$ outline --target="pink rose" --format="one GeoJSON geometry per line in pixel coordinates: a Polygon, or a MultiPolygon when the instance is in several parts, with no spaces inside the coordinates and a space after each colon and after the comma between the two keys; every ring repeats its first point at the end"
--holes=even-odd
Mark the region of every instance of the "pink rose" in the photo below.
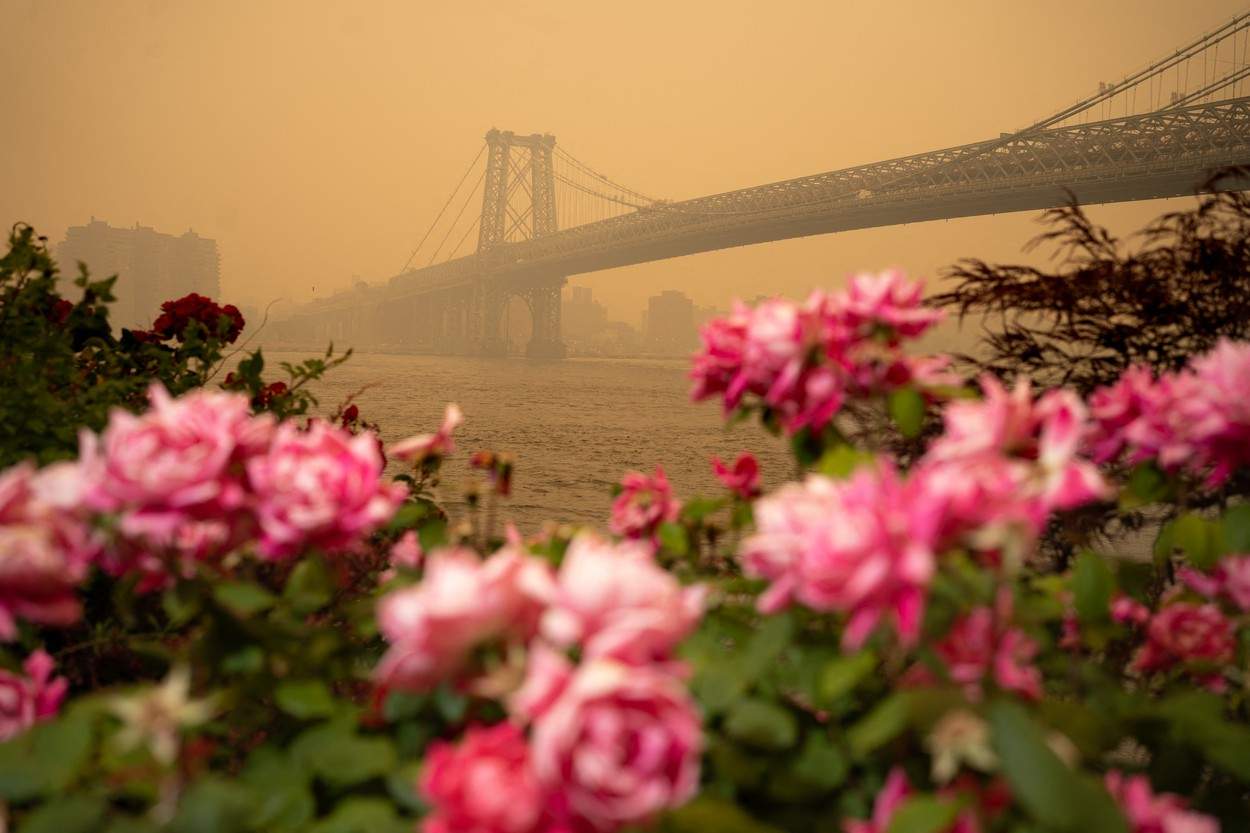
{"type": "Polygon", "coordinates": [[[550,592],[550,569],[544,562],[506,550],[483,562],[470,549],[445,549],[430,553],[421,583],[383,595],[378,606],[378,626],[390,647],[375,671],[375,677],[383,686],[415,691],[428,690],[444,680],[460,678],[468,668],[474,647],[496,640],[521,644],[535,634],[542,608],[538,595],[550,592]]]}
{"type": "Polygon", "coordinates": [[[456,746],[441,740],[431,745],[420,778],[419,791],[433,809],[422,821],[421,830],[425,833],[528,833],[539,830],[547,801],[545,790],[538,782],[530,762],[529,747],[521,730],[513,724],[504,722],[490,727],[471,726],[456,746]]]}
{"type": "Polygon", "coordinates": [[[1147,640],[1134,657],[1130,668],[1143,674],[1165,671],[1179,664],[1199,666],[1195,669],[1210,686],[1218,689],[1222,684],[1221,667],[1233,661],[1236,649],[1234,627],[1215,604],[1199,605],[1181,602],[1168,605],[1153,615],[1147,627],[1147,640]]]}
{"type": "Polygon", "coordinates": [[[1113,621],[1119,624],[1130,625],[1139,627],[1144,625],[1150,620],[1150,609],[1128,596],[1121,595],[1112,601],[1110,608],[1110,614],[1113,621]]]}
{"type": "Polygon", "coordinates": [[[52,677],[54,662],[48,654],[39,649],[28,657],[23,666],[25,677],[0,669],[0,741],[6,741],[23,733],[36,723],[56,715],[67,692],[68,682],[62,677],[52,677]]]}
{"type": "Polygon", "coordinates": [[[595,830],[612,831],[626,825],[646,823],[664,810],[680,806],[694,794],[698,785],[702,736],[699,716],[683,685],[677,679],[654,668],[629,666],[609,660],[591,660],[576,671],[557,700],[535,722],[532,735],[532,760],[541,783],[559,793],[569,812],[595,830]]]}
{"type": "Polygon", "coordinates": [[[287,558],[313,546],[331,551],[354,551],[363,539],[388,520],[408,494],[404,485],[382,483],[383,461],[372,433],[353,435],[323,421],[314,421],[307,431],[300,431],[292,422],[280,425],[266,454],[249,460],[246,468],[256,496],[256,513],[261,532],[260,551],[268,558],[287,558]]]}
{"type": "Polygon", "coordinates": [[[11,640],[17,635],[16,620],[20,618],[43,625],[68,626],[79,620],[82,611],[75,593],[98,549],[95,538],[77,506],[81,501],[81,482],[74,464],[56,464],[39,472],[27,462],[0,473],[0,639],[11,640]]]}
{"type": "Polygon", "coordinates": [[[755,510],[757,532],[744,542],[739,552],[747,575],[772,580],[772,585],[759,601],[764,612],[776,611],[792,598],[815,610],[843,612],[850,617],[842,641],[850,650],[862,644],[883,617],[889,617],[900,637],[907,643],[918,636],[927,587],[934,570],[933,540],[937,526],[925,502],[914,500],[910,488],[887,461],[878,461],[877,465],[858,468],[847,481],[839,481],[811,475],[802,484],[790,484],[757,502],[755,510]]]}
{"type": "Polygon", "coordinates": [[[424,555],[418,536],[413,530],[407,530],[391,547],[389,551],[389,558],[392,565],[400,566],[410,569],[418,569],[421,565],[424,555]]]}
{"type": "MultiPolygon", "coordinates": [[[[888,833],[896,813],[912,791],[906,775],[902,768],[896,766],[889,773],[885,783],[875,799],[871,818],[865,820],[847,819],[843,825],[844,833],[888,833]]],[[[980,826],[973,811],[966,811],[959,814],[955,821],[948,827],[941,833],[980,833],[980,826]]]]}
{"type": "Polygon", "coordinates": [[[990,675],[999,689],[1017,693],[1026,698],[1036,700],[1042,697],[1042,674],[1032,663],[1039,650],[1037,643],[1022,631],[1009,625],[1009,608],[1003,604],[996,627],[996,614],[988,607],[978,607],[956,621],[949,632],[936,646],[936,652],[943,662],[951,681],[963,687],[968,698],[974,702],[981,699],[983,682],[990,675]]]}
{"type": "Polygon", "coordinates": [[[449,403],[446,408],[442,424],[435,433],[418,435],[399,441],[387,449],[388,455],[398,460],[419,463],[427,458],[448,456],[455,451],[455,445],[452,435],[454,431],[463,421],[463,415],[457,404],[449,403]]]}
{"type": "Polygon", "coordinates": [[[175,400],[157,383],[149,389],[150,410],[138,416],[116,409],[99,440],[85,431],[80,437],[80,463],[88,488],[85,500],[94,509],[118,515],[118,540],[105,551],[101,566],[114,575],[141,574],[140,590],[151,589],[166,582],[170,572],[187,572],[194,561],[219,557],[247,540],[254,531],[244,467],[267,447],[273,424],[271,416],[252,417],[247,396],[198,389],[175,400]]]}
{"type": "Polygon", "coordinates": [[[656,565],[648,546],[634,541],[614,545],[584,532],[571,542],[559,570],[549,604],[541,622],[541,633],[556,646],[581,645],[584,657],[610,657],[627,663],[642,664],[669,660],[674,647],[694,629],[701,616],[706,590],[702,587],[683,587],[673,575],[656,565]]]}
{"type": "Polygon", "coordinates": [[[1202,456],[1201,463],[1210,470],[1208,482],[1213,485],[1221,484],[1238,468],[1250,462],[1250,401],[1245,394],[1250,388],[1250,344],[1222,339],[1210,352],[1191,361],[1190,365],[1195,382],[1195,389],[1202,395],[1179,402],[1185,413],[1187,427],[1202,456]]]}
{"type": "Polygon", "coordinates": [[[651,538],[662,523],[677,519],[681,504],[673,496],[671,488],[662,467],[658,465],[653,476],[648,476],[636,471],[627,472],[622,479],[620,493],[613,502],[610,523],[612,531],[623,536],[636,539],[651,538]]]}
{"type": "Polygon", "coordinates": [[[719,457],[713,457],[711,461],[716,476],[725,487],[743,500],[751,500],[760,493],[760,480],[758,463],[754,455],[744,452],[738,456],[732,468],[723,463],[719,457]]]}
{"type": "Polygon", "coordinates": [[[841,318],[847,328],[861,331],[866,338],[880,335],[888,341],[896,343],[902,338],[915,339],[943,319],[944,311],[923,306],[923,282],[908,280],[900,270],[890,270],[876,275],[863,273],[851,276],[847,289],[838,296],[841,318]]]}
{"type": "Polygon", "coordinates": [[[1108,791],[1120,806],[1129,824],[1129,833],[1219,833],[1219,822],[1212,817],[1188,810],[1187,803],[1182,797],[1168,793],[1154,793],[1147,777],[1142,775],[1126,776],[1115,770],[1105,773],[1105,784],[1108,791]]]}

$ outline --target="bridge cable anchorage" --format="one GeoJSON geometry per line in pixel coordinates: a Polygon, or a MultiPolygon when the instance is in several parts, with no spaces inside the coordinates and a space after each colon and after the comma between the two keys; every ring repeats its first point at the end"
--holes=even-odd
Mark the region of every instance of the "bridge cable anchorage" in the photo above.
{"type": "Polygon", "coordinates": [[[452,232],[456,227],[460,219],[468,205],[477,192],[477,189],[482,183],[485,178],[486,173],[485,168],[474,185],[468,192],[465,199],[451,224],[427,265],[433,265],[437,257],[439,252],[446,243],[452,232]]]}
{"type": "Polygon", "coordinates": [[[405,272],[440,220],[453,200],[466,179],[485,151],[487,145],[483,143],[479,148],[477,154],[470,163],[466,170],[431,224],[400,270],[401,274],[405,272]]]}

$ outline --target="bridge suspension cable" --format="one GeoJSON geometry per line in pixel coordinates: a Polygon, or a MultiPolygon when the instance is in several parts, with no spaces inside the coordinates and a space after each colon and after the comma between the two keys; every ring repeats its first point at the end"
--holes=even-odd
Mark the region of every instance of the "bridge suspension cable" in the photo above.
{"type": "Polygon", "coordinates": [[[456,215],[430,259],[428,265],[433,265],[437,257],[439,252],[446,243],[453,231],[457,226],[465,210],[474,197],[485,178],[486,171],[484,168],[474,186],[467,193],[465,199],[456,215]]]}
{"type": "Polygon", "coordinates": [[[1240,15],[1115,83],[1100,84],[1098,92],[1022,129],[1018,133],[1034,132],[1092,114],[1100,120],[1120,115],[1129,116],[1162,110],[1185,103],[1192,103],[1232,85],[1236,96],[1236,85],[1247,77],[1241,71],[1247,66],[1250,47],[1250,11],[1240,15]],[[1221,58],[1221,46],[1228,44],[1231,57],[1221,58]],[[1229,72],[1221,76],[1220,64],[1230,64],[1229,72]],[[1139,92],[1145,109],[1137,113],[1139,92]],[[1168,73],[1174,74],[1173,86],[1168,90],[1168,73]],[[1115,99],[1120,99],[1124,109],[1119,114],[1115,99]],[[1196,88],[1190,89],[1191,75],[1195,76],[1196,88]],[[1238,35],[1243,40],[1238,56],[1238,35]]]}
{"type": "Polygon", "coordinates": [[[435,218],[401,268],[400,273],[404,273],[439,222],[473,169],[481,158],[487,146],[483,144],[479,148],[477,153],[464,172],[462,176],[435,218]]]}

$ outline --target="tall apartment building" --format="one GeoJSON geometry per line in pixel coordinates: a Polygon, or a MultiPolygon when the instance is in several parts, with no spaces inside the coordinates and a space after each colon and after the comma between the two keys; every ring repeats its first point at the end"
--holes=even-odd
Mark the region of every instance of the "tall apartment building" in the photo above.
{"type": "Polygon", "coordinates": [[[693,301],[681,291],[665,290],[660,294],[649,298],[647,309],[643,316],[644,341],[648,349],[676,353],[689,351],[699,344],[695,320],[695,307],[693,301]]]}
{"type": "Polygon", "coordinates": [[[115,293],[118,299],[112,314],[114,325],[139,329],[149,326],[158,314],[161,302],[195,292],[220,301],[220,264],[216,242],[190,230],[178,236],[159,232],[149,227],[117,228],[93,217],[88,224],[67,229],[65,240],[57,247],[56,254],[64,279],[69,280],[77,274],[77,261],[85,263],[95,279],[118,274],[115,293]]]}

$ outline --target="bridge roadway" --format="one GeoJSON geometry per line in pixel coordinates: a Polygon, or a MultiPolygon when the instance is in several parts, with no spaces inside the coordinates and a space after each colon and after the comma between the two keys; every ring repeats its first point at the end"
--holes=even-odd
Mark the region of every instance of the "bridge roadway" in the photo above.
{"type": "Polygon", "coordinates": [[[527,351],[531,356],[561,357],[560,288],[568,276],[730,247],[833,232],[922,221],[1047,208],[1062,204],[1071,191],[1084,205],[1188,195],[1193,193],[1212,169],[1233,164],[1250,165],[1250,96],[1190,106],[1174,106],[1143,115],[1009,134],[981,142],[678,202],[659,202],[627,214],[515,242],[500,243],[479,253],[397,275],[384,285],[363,286],[304,305],[274,327],[280,338],[344,339],[361,346],[491,355],[504,353],[501,320],[509,297],[520,296],[530,309],[534,332],[527,351]]]}
{"type": "Polygon", "coordinates": [[[566,229],[544,237],[503,245],[483,255],[471,255],[392,277],[389,292],[409,296],[461,284],[479,278],[506,280],[556,274],[567,276],[730,247],[833,232],[940,219],[1048,208],[1063,204],[1070,189],[1084,205],[1190,195],[1211,169],[1228,164],[1250,164],[1250,96],[1214,103],[1027,133],[682,201],[660,204],[607,220],[566,229]]]}

